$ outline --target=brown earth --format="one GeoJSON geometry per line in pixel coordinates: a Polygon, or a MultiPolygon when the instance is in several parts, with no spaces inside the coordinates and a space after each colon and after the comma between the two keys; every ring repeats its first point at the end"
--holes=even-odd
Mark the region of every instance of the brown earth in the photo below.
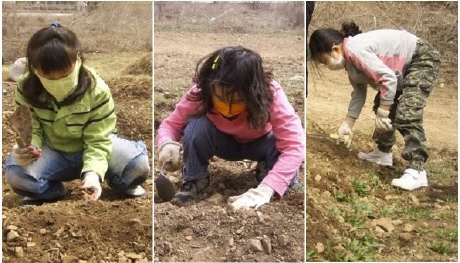
{"type": "MultiPolygon", "coordinates": [[[[215,158],[210,164],[211,184],[209,190],[197,200],[180,208],[163,201],[155,194],[154,219],[155,261],[218,261],[303,261],[305,253],[304,248],[304,191],[292,192],[281,199],[277,199],[255,211],[232,211],[227,204],[228,197],[240,194],[257,185],[253,172],[254,164],[239,162],[230,162],[215,158]],[[253,239],[262,240],[272,247],[258,253],[249,248],[253,239]]],[[[255,50],[261,54],[268,68],[272,69],[276,79],[280,82],[303,122],[304,102],[304,89],[303,77],[303,52],[304,40],[302,34],[238,34],[234,35],[219,33],[172,33],[159,31],[155,33],[155,52],[154,57],[155,73],[155,128],[173,110],[175,105],[186,90],[190,87],[196,61],[203,56],[224,45],[242,45],[255,50]]],[[[176,183],[176,187],[180,186],[181,176],[179,172],[168,174],[176,183]]],[[[299,177],[302,184],[304,175],[302,166],[299,177]]],[[[160,167],[156,164],[156,173],[160,167]]]]}

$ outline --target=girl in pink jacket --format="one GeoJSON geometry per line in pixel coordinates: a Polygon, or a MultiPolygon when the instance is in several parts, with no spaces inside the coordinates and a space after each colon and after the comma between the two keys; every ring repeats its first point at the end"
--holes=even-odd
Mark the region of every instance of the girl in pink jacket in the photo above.
{"type": "Polygon", "coordinates": [[[240,46],[229,46],[215,51],[199,60],[194,78],[195,84],[183,96],[176,106],[174,111],[162,122],[159,128],[157,138],[160,165],[164,165],[166,170],[175,171],[182,167],[183,184],[171,202],[179,206],[194,198],[209,186],[209,174],[207,170],[210,160],[213,156],[232,161],[247,159],[257,161],[259,170],[256,177],[259,182],[258,186],[238,196],[230,197],[228,202],[235,208],[256,208],[269,202],[275,193],[282,197],[288,187],[296,185],[298,170],[304,158],[305,134],[299,118],[287,98],[281,86],[274,80],[271,73],[264,70],[260,55],[253,51],[240,46]],[[180,155],[182,149],[184,164],[182,165],[180,155]]]}

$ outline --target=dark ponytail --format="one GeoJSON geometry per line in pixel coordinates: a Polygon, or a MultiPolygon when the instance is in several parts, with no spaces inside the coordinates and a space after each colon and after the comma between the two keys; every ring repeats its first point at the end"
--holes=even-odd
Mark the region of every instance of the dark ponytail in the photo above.
{"type": "Polygon", "coordinates": [[[329,52],[332,50],[332,46],[342,43],[344,38],[357,35],[363,32],[359,28],[353,21],[349,23],[342,23],[342,29],[339,31],[335,29],[328,28],[315,30],[310,37],[309,46],[310,58],[315,61],[318,60],[318,56],[323,53],[329,52]]]}
{"type": "Polygon", "coordinates": [[[344,23],[342,24],[342,28],[340,32],[344,37],[348,37],[352,36],[352,37],[358,34],[362,33],[362,32],[359,28],[354,22],[349,22],[351,23],[344,23]]]}

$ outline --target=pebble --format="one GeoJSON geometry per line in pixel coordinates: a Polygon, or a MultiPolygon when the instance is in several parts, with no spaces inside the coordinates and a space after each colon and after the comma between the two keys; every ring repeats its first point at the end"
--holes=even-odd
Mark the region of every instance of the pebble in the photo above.
{"type": "Polygon", "coordinates": [[[44,228],[43,228],[39,230],[39,232],[42,236],[43,235],[47,233],[47,230],[44,228]]]}
{"type": "Polygon", "coordinates": [[[265,222],[264,216],[263,215],[260,211],[256,211],[257,222],[260,224],[264,224],[265,222]]]}
{"type": "Polygon", "coordinates": [[[408,223],[409,224],[405,224],[403,230],[405,232],[412,232],[414,228],[414,226],[408,223]]]}
{"type": "Polygon", "coordinates": [[[237,234],[241,234],[243,232],[244,228],[244,226],[243,226],[236,231],[237,234]]]}
{"type": "Polygon", "coordinates": [[[213,194],[209,199],[208,197],[208,201],[212,204],[218,205],[222,203],[224,200],[223,196],[221,194],[217,193],[213,194]]]}
{"type": "Polygon", "coordinates": [[[250,239],[248,242],[250,250],[254,251],[255,252],[262,252],[263,250],[262,244],[260,240],[256,239],[250,239]]]}
{"type": "Polygon", "coordinates": [[[414,194],[410,193],[408,194],[410,195],[408,195],[412,202],[415,206],[419,206],[420,204],[419,200],[418,199],[414,194]]]}
{"type": "Polygon", "coordinates": [[[288,245],[289,241],[287,236],[283,234],[282,234],[278,236],[278,242],[281,247],[283,247],[287,245],[288,245]]]}
{"type": "Polygon", "coordinates": [[[320,181],[322,177],[320,176],[322,175],[317,174],[314,178],[315,181],[318,182],[320,181]]]}
{"type": "Polygon", "coordinates": [[[37,244],[34,242],[27,242],[27,248],[32,247],[33,247],[37,244]]]}
{"type": "Polygon", "coordinates": [[[18,229],[18,227],[13,225],[9,225],[5,228],[8,230],[12,230],[17,231],[18,229]]]}
{"type": "Polygon", "coordinates": [[[408,242],[409,241],[413,238],[412,237],[409,233],[401,233],[399,236],[399,238],[400,240],[408,242]]]}
{"type": "Polygon", "coordinates": [[[393,225],[397,226],[403,224],[403,221],[399,219],[395,220],[392,221],[393,225]]]}
{"type": "Polygon", "coordinates": [[[270,238],[269,238],[265,235],[264,235],[261,241],[262,246],[265,252],[265,253],[270,254],[271,254],[272,250],[271,242],[270,238]]]}
{"type": "Polygon", "coordinates": [[[185,239],[189,241],[190,241],[194,238],[191,236],[186,236],[185,239]]]}
{"type": "Polygon", "coordinates": [[[8,232],[7,237],[7,241],[9,242],[14,241],[20,237],[18,233],[16,231],[12,230],[8,232]]]}
{"type": "Polygon", "coordinates": [[[375,220],[376,225],[381,227],[386,231],[390,233],[392,233],[395,228],[392,223],[391,219],[385,218],[380,218],[375,220]]]}
{"type": "Polygon", "coordinates": [[[16,257],[21,258],[25,257],[24,256],[24,252],[22,247],[15,247],[15,253],[16,257]]]}
{"type": "Polygon", "coordinates": [[[323,252],[324,252],[325,249],[324,244],[323,244],[320,242],[319,241],[316,245],[316,249],[319,254],[323,252]]]}

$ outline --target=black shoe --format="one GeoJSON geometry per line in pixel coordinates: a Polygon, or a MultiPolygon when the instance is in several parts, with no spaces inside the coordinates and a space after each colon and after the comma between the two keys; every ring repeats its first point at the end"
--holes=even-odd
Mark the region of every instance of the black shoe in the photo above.
{"type": "Polygon", "coordinates": [[[202,193],[209,185],[210,180],[209,179],[209,175],[206,176],[195,180],[189,181],[184,181],[179,191],[175,194],[174,198],[170,201],[173,204],[177,206],[182,206],[187,202],[191,200],[196,198],[198,194],[202,193]]]}
{"type": "Polygon", "coordinates": [[[53,203],[58,201],[62,199],[64,197],[59,198],[49,199],[36,199],[29,197],[24,197],[21,201],[19,205],[20,206],[31,206],[29,205],[39,206],[43,205],[45,203],[53,203]]]}

